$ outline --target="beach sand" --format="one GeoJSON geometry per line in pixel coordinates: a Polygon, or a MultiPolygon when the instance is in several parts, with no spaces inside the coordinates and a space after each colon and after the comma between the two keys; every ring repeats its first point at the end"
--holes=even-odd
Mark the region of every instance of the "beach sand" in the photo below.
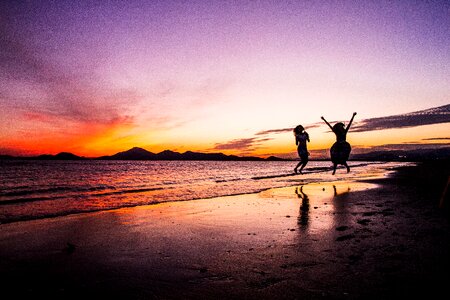
{"type": "Polygon", "coordinates": [[[444,207],[438,206],[449,175],[449,163],[445,161],[401,168],[394,175],[387,178],[359,181],[340,181],[272,189],[260,193],[136,207],[0,225],[0,272],[3,294],[10,293],[17,298],[43,297],[62,299],[66,298],[185,299],[374,299],[401,298],[407,296],[423,296],[430,298],[441,293],[447,294],[450,277],[450,229],[448,199],[444,200],[444,207]]]}

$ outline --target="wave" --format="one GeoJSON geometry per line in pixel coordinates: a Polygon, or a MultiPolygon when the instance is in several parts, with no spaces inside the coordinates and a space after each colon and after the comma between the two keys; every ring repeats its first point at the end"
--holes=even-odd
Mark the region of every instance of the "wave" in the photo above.
{"type": "Polygon", "coordinates": [[[77,197],[101,197],[115,195],[121,195],[137,193],[143,193],[153,191],[166,189],[161,187],[162,188],[152,188],[132,189],[116,191],[102,193],[86,194],[70,195],[52,196],[42,197],[20,198],[0,201],[0,205],[7,205],[32,202],[41,201],[56,200],[60,200],[77,197]]]}
{"type": "MultiPolygon", "coordinates": [[[[7,196],[22,196],[34,194],[44,194],[60,192],[87,192],[103,190],[112,189],[117,189],[113,186],[96,186],[84,187],[76,186],[78,187],[70,186],[61,186],[49,188],[41,189],[29,189],[30,187],[26,185],[27,190],[10,191],[4,192],[0,192],[0,197],[7,196]]],[[[16,190],[19,188],[15,188],[16,190]]]]}
{"type": "MultiPolygon", "coordinates": [[[[210,198],[259,192],[266,189],[329,180],[329,176],[313,175],[326,172],[332,172],[331,163],[327,162],[313,163],[307,166],[302,175],[292,172],[292,162],[269,163],[244,163],[240,164],[214,163],[208,168],[190,164],[180,165],[180,172],[174,172],[172,168],[159,168],[149,169],[147,164],[135,162],[131,170],[121,168],[115,169],[104,168],[104,164],[92,166],[84,164],[79,165],[83,167],[68,174],[64,168],[57,173],[48,181],[24,169],[22,175],[13,170],[6,174],[15,174],[16,181],[6,181],[5,186],[0,193],[0,223],[6,223],[24,220],[47,218],[86,212],[106,210],[165,202],[181,201],[210,198]],[[34,186],[24,184],[32,181],[34,186]],[[60,186],[56,185],[58,178],[60,186]],[[79,173],[84,176],[78,178],[79,173]],[[38,184],[43,181],[43,185],[38,184]]],[[[360,162],[349,167],[363,167],[362,173],[365,166],[376,164],[376,162],[360,162]]],[[[359,176],[360,171],[355,171],[355,175],[359,176]]],[[[339,181],[339,176],[334,179],[339,181]]]]}
{"type": "MultiPolygon", "coordinates": [[[[299,175],[299,173],[297,173],[291,172],[293,173],[275,174],[271,175],[259,176],[251,177],[251,179],[256,180],[269,179],[286,177],[299,175]]],[[[319,173],[329,172],[332,170],[332,166],[328,167],[312,167],[308,168],[301,173],[304,175],[319,173]]],[[[353,165],[350,165],[350,167],[362,167],[375,164],[380,164],[376,162],[366,162],[362,163],[353,165]]]]}
{"type": "Polygon", "coordinates": [[[160,187],[161,188],[146,188],[136,189],[132,189],[117,191],[110,192],[104,193],[98,193],[92,195],[94,196],[105,196],[121,194],[122,194],[143,193],[153,191],[166,189],[168,188],[164,188],[160,187]]]}
{"type": "Polygon", "coordinates": [[[214,181],[217,183],[232,182],[236,181],[245,180],[245,178],[235,178],[231,179],[220,179],[214,181]]]}
{"type": "MultiPolygon", "coordinates": [[[[0,219],[0,225],[3,224],[18,222],[23,221],[27,221],[43,219],[61,217],[75,214],[86,213],[90,213],[104,211],[112,210],[122,208],[133,207],[140,206],[140,204],[131,204],[129,205],[125,204],[119,207],[114,207],[104,208],[104,207],[85,209],[73,209],[60,212],[52,213],[48,213],[41,215],[21,215],[9,217],[8,219],[0,219]]],[[[163,202],[153,202],[147,204],[157,204],[163,202]]]]}
{"type": "MultiPolygon", "coordinates": [[[[262,176],[257,176],[250,178],[254,180],[268,179],[279,178],[292,176],[301,175],[298,173],[287,173],[282,174],[278,174],[262,176]]],[[[316,168],[311,168],[307,170],[309,171],[303,171],[302,174],[304,175],[316,173],[325,172],[330,170],[329,168],[323,167],[314,167],[316,168]]]]}

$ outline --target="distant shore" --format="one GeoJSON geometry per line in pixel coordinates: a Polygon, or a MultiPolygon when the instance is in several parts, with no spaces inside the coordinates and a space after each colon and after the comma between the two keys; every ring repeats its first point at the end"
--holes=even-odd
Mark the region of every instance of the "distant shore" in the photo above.
{"type": "MultiPolygon", "coordinates": [[[[289,158],[274,156],[274,155],[266,157],[228,155],[221,153],[206,153],[187,151],[183,153],[167,150],[158,153],[154,153],[142,148],[134,147],[130,149],[111,155],[95,157],[86,157],[67,152],[63,152],[56,154],[45,154],[33,156],[22,156],[4,155],[0,154],[0,160],[14,160],[18,159],[27,160],[66,160],[70,161],[85,160],[172,160],[231,161],[295,161],[299,158],[289,158]]],[[[432,161],[446,159],[450,158],[450,147],[443,146],[438,148],[429,148],[409,150],[374,151],[370,152],[357,154],[353,153],[349,160],[358,161],[374,161],[397,162],[411,162],[432,161]]],[[[310,161],[324,161],[329,160],[328,156],[322,155],[319,157],[310,157],[310,161]]],[[[328,154],[328,149],[323,151],[328,154]]]]}
{"type": "Polygon", "coordinates": [[[145,206],[0,225],[0,273],[4,294],[11,293],[18,297],[77,298],[86,297],[141,299],[232,299],[381,299],[417,296],[432,297],[444,292],[450,275],[450,230],[448,202],[440,209],[439,205],[449,174],[449,160],[422,163],[414,167],[402,167],[386,178],[358,181],[337,181],[272,189],[259,193],[145,206]]]}

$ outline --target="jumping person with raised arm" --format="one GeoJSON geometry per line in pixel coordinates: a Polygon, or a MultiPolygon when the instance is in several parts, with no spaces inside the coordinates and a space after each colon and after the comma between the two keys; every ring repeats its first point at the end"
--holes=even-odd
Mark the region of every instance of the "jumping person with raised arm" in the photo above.
{"type": "Polygon", "coordinates": [[[351,150],[351,146],[346,140],[347,133],[353,121],[353,120],[357,113],[354,112],[351,119],[346,128],[343,122],[339,122],[332,126],[331,126],[322,115],[321,119],[325,121],[325,122],[336,135],[336,142],[332,146],[330,150],[331,158],[333,165],[333,175],[335,174],[336,170],[338,164],[342,164],[347,168],[347,172],[350,172],[350,169],[347,163],[351,150]]]}
{"type": "Polygon", "coordinates": [[[300,160],[296,167],[294,168],[294,172],[297,173],[297,169],[300,167],[299,173],[302,174],[302,171],[308,162],[309,158],[308,159],[309,153],[307,150],[307,142],[310,142],[309,135],[304,129],[303,125],[299,125],[294,128],[293,132],[295,137],[295,141],[297,146],[297,151],[300,158],[300,160]]]}

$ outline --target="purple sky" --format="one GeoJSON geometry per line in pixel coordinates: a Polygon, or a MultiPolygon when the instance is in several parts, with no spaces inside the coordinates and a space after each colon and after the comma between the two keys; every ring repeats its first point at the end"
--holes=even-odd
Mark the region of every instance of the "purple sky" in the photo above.
{"type": "MultiPolygon", "coordinates": [[[[146,146],[157,149],[167,148],[200,150],[213,149],[223,144],[232,147],[234,141],[252,141],[254,133],[292,127],[300,123],[307,125],[318,123],[322,114],[336,120],[345,119],[356,110],[360,119],[381,118],[450,104],[450,3],[445,1],[97,1],[32,1],[28,2],[1,2],[0,7],[0,117],[2,121],[0,139],[6,152],[31,152],[71,150],[86,154],[105,153],[130,146],[146,146]],[[53,141],[61,141],[60,145],[48,146],[53,141]],[[28,134],[27,142],[19,137],[28,134]]],[[[258,146],[250,150],[261,153],[288,147],[286,139],[276,140],[276,134],[268,139],[258,140],[258,146]]],[[[318,137],[316,147],[320,148],[327,143],[326,138],[318,137]]],[[[373,142],[363,139],[362,144],[376,144],[374,137],[373,142]]]]}

